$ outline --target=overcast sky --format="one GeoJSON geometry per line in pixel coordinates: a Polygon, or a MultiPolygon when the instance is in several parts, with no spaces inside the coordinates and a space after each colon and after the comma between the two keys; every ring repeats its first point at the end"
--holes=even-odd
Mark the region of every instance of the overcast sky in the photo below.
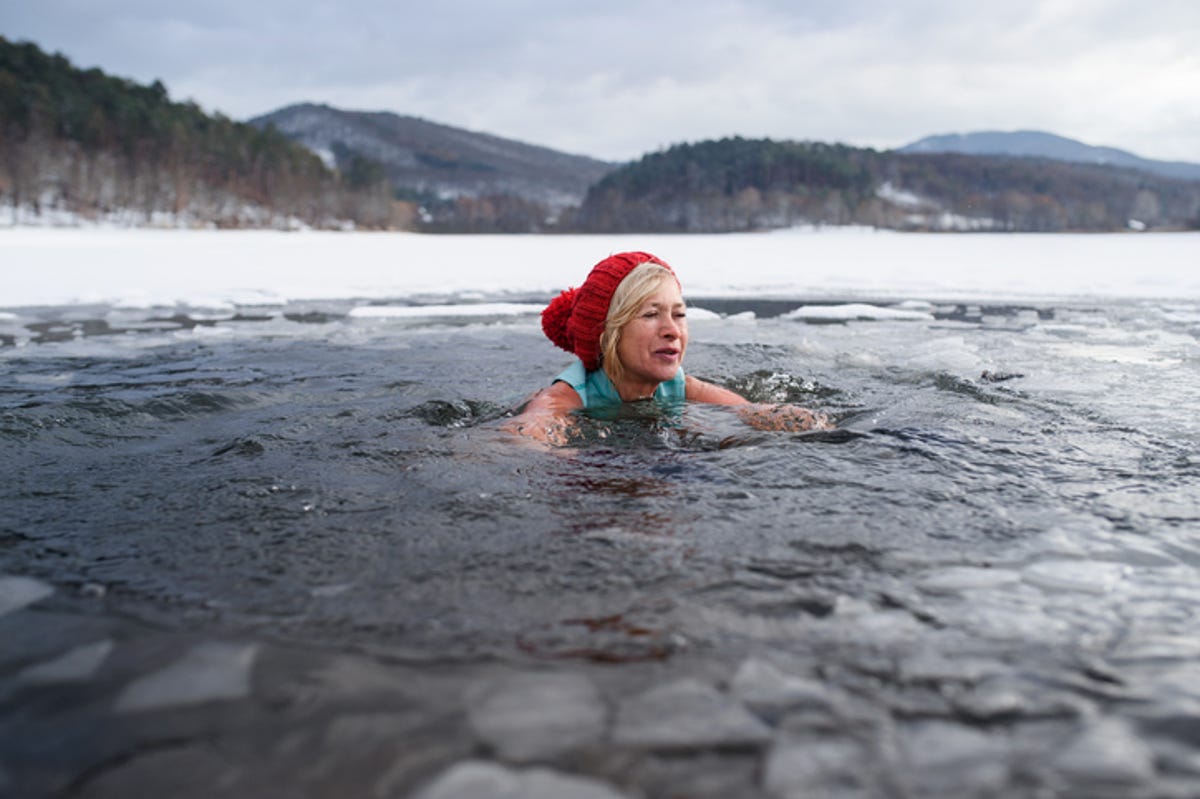
{"type": "Polygon", "coordinates": [[[144,83],[161,78],[173,99],[191,101],[241,120],[300,101],[324,102],[343,109],[391,111],[610,160],[630,159],[671,144],[733,135],[830,141],[881,148],[901,146],[929,134],[991,130],[1039,129],[1152,157],[1200,162],[1200,3],[1195,0],[996,0],[979,4],[954,0],[470,0],[329,0],[0,0],[0,34],[61,53],[81,67],[94,67],[144,83]]]}

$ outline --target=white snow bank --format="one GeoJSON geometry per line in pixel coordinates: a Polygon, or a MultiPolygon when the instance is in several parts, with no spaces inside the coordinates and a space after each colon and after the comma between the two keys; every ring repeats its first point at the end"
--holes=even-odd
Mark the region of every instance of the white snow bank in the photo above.
{"type": "Polygon", "coordinates": [[[489,303],[473,303],[471,304],[449,304],[413,306],[374,305],[356,307],[349,312],[350,317],[365,318],[398,318],[477,317],[510,316],[540,314],[545,308],[545,304],[489,303]]]}
{"type": "Polygon", "coordinates": [[[1200,271],[1194,268],[1200,233],[1158,234],[909,234],[848,229],[802,230],[730,235],[436,236],[405,233],[372,233],[18,228],[0,231],[0,308],[97,303],[137,307],[185,305],[213,307],[337,299],[379,300],[473,295],[492,300],[516,293],[549,295],[582,282],[593,264],[612,253],[627,250],[649,250],[673,265],[683,283],[686,297],[913,298],[936,301],[981,298],[989,300],[1106,297],[1200,299],[1200,271]]]}
{"type": "Polygon", "coordinates": [[[935,317],[927,312],[894,307],[882,307],[860,303],[831,305],[805,305],[783,315],[783,318],[807,321],[897,320],[904,321],[932,321],[935,317]]]}

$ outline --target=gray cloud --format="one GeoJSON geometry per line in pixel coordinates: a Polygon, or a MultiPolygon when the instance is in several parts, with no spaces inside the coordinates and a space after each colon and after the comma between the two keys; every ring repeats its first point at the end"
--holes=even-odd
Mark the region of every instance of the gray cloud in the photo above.
{"type": "Polygon", "coordinates": [[[102,5],[73,0],[42,0],[36,4],[9,3],[0,14],[0,28],[8,38],[30,39],[77,62],[143,81],[161,78],[177,99],[194,99],[204,107],[243,119],[295,101],[314,100],[348,108],[396,111],[601,157],[623,159],[676,142],[729,135],[828,140],[881,147],[897,146],[929,133],[990,129],[1039,128],[1156,157],[1200,160],[1200,62],[1193,43],[1200,39],[1200,3],[1145,0],[1015,0],[978,6],[945,0],[806,2],[763,0],[697,0],[685,6],[658,0],[563,3],[556,0],[401,2],[236,2],[174,3],[110,0],[102,5]]]}

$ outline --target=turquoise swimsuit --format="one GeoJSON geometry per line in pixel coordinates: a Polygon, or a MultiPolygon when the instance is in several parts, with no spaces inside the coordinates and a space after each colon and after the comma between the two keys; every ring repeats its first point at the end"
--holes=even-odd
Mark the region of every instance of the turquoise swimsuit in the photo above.
{"type": "MultiPolygon", "coordinates": [[[[563,381],[577,392],[585,408],[620,406],[623,401],[606,373],[601,369],[591,372],[586,371],[581,360],[576,360],[573,364],[556,377],[553,382],[563,381]]],[[[684,370],[680,367],[673,378],[658,385],[654,391],[653,398],[658,403],[676,404],[684,402],[686,395],[686,387],[684,370]]]]}

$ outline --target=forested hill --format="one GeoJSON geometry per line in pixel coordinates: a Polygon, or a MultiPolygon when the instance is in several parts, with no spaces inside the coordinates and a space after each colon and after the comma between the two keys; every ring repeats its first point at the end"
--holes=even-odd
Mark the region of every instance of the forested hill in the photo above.
{"type": "Polygon", "coordinates": [[[1006,156],[901,153],[818,143],[731,138],[670,147],[610,174],[592,187],[576,218],[579,229],[596,231],[647,232],[651,231],[714,232],[769,229],[804,224],[852,224],[912,230],[1089,231],[1200,229],[1200,181],[1176,180],[1131,169],[1006,156]]]}
{"type": "Polygon", "coordinates": [[[359,227],[451,232],[724,232],[819,224],[849,224],[909,230],[1084,231],[1200,229],[1200,180],[1178,179],[1133,168],[1006,155],[880,151],[837,144],[733,138],[677,145],[622,166],[387,113],[344,112],[322,106],[300,105],[246,124],[206,113],[194,104],[172,102],[161,82],[146,85],[73,66],[66,58],[0,37],[0,225],[35,218],[93,219],[129,225],[252,227],[359,227]],[[322,152],[335,169],[284,133],[322,152]]]}
{"type": "Polygon", "coordinates": [[[404,206],[393,201],[381,175],[365,163],[341,176],[327,169],[317,156],[272,129],[261,129],[204,112],[194,104],[172,102],[160,81],[144,86],[94,70],[78,70],[64,56],[47,54],[31,43],[14,43],[0,36],[0,208],[14,218],[27,214],[58,214],[135,224],[246,226],[403,226],[404,206]]]}
{"type": "Polygon", "coordinates": [[[326,163],[341,169],[349,161],[362,158],[379,165],[396,196],[420,204],[419,229],[430,232],[536,232],[568,229],[570,214],[580,204],[589,186],[617,165],[526,143],[389,112],[352,111],[310,103],[289,106],[248,121],[259,127],[271,126],[322,156],[326,163]]]}
{"type": "Polygon", "coordinates": [[[320,155],[327,163],[341,167],[349,158],[362,157],[380,164],[396,191],[412,195],[481,197],[507,195],[540,204],[550,211],[579,205],[589,186],[618,165],[522,142],[393,113],[351,111],[310,103],[289,106],[248,121],[258,127],[271,126],[320,155]]]}

